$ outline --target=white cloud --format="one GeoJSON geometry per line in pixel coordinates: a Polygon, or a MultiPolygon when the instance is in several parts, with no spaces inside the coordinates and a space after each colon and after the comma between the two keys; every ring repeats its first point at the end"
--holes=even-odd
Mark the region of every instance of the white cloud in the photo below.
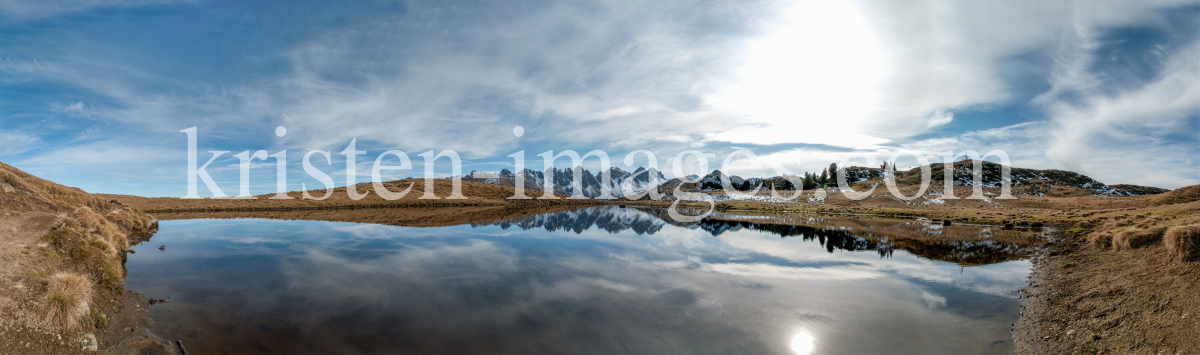
{"type": "Polygon", "coordinates": [[[0,157],[5,157],[21,153],[35,148],[40,140],[38,137],[32,135],[6,129],[0,127],[0,142],[4,142],[0,149],[0,157]]]}
{"type": "Polygon", "coordinates": [[[941,110],[936,111],[929,117],[927,127],[930,128],[942,126],[947,124],[953,121],[954,117],[953,113],[948,112],[941,110]]]}
{"type": "MultiPolygon", "coordinates": [[[[150,184],[166,184],[165,188],[176,188],[181,196],[186,190],[186,149],[170,149],[151,144],[132,144],[127,141],[117,139],[62,146],[41,147],[39,154],[13,164],[15,167],[52,181],[68,186],[78,187],[90,192],[129,193],[140,190],[123,186],[122,183],[150,184]],[[172,186],[168,183],[179,183],[172,186]]],[[[187,148],[181,144],[180,148],[187,148]]]]}
{"type": "MultiPolygon", "coordinates": [[[[660,164],[682,149],[726,149],[727,145],[803,143],[848,147],[885,157],[900,148],[934,152],[938,149],[1008,150],[1017,166],[1074,168],[1108,182],[1131,182],[1172,186],[1195,183],[1195,162],[1158,156],[1195,156],[1195,145],[1162,140],[1163,132],[1179,134],[1193,96],[1171,101],[1173,87],[1191,90],[1197,79],[1178,63],[1155,84],[1123,91],[1089,69],[1098,33],[1114,26],[1155,24],[1164,10],[1190,1],[1071,3],[1024,1],[997,3],[938,1],[915,3],[880,1],[841,3],[806,1],[792,3],[720,1],[703,5],[682,0],[658,2],[607,2],[588,7],[560,3],[492,16],[502,5],[446,9],[415,1],[404,14],[383,14],[312,32],[281,55],[287,69],[249,78],[206,81],[153,72],[137,63],[89,56],[97,47],[70,47],[60,57],[0,61],[0,71],[11,74],[1,82],[50,81],[101,94],[111,101],[64,99],[58,111],[123,127],[121,135],[164,135],[156,144],[173,145],[180,129],[200,124],[203,141],[267,146],[268,150],[342,148],[351,138],[412,153],[432,149],[456,149],[465,159],[498,160],[517,149],[648,149],[659,153],[660,164]],[[1047,129],[1016,126],[924,138],[950,123],[972,126],[963,112],[982,107],[1023,105],[1013,100],[1038,93],[1013,93],[1012,78],[1047,68],[1012,58],[1055,50],[1050,89],[1035,101],[1051,113],[1047,129]],[[1081,153],[1104,138],[1128,143],[1117,159],[1104,164],[1081,153]],[[1181,165],[1186,173],[1172,180],[1132,176],[1131,170],[1177,169],[1181,165]],[[1083,104],[1063,104],[1059,99],[1066,93],[1087,93],[1083,104]],[[289,128],[287,137],[276,140],[270,132],[281,123],[289,128]],[[515,124],[527,129],[519,140],[510,132],[515,124]],[[1078,129],[1078,125],[1109,127],[1078,129]]],[[[780,162],[797,172],[819,170],[846,153],[830,149],[806,148],[764,155],[761,172],[780,162]]],[[[86,1],[54,3],[0,2],[0,12],[29,14],[52,14],[114,4],[86,1]]],[[[1162,51],[1164,61],[1187,57],[1187,53],[1162,51]]],[[[103,53],[134,51],[113,45],[103,53]]]]}
{"type": "Polygon", "coordinates": [[[1200,40],[1172,55],[1156,79],[1148,84],[1112,95],[1085,91],[1085,99],[1078,105],[1056,101],[1049,109],[1053,119],[1052,134],[1046,156],[1067,169],[1085,172],[1103,181],[1146,184],[1173,188],[1200,183],[1200,163],[1195,158],[1200,151],[1200,133],[1196,129],[1200,115],[1200,59],[1200,40]]]}
{"type": "Polygon", "coordinates": [[[868,149],[906,140],[953,121],[955,111],[987,106],[1018,104],[1009,80],[1035,69],[1012,58],[1061,46],[1071,49],[1055,51],[1056,67],[1051,73],[1052,89],[1035,101],[1047,102],[1064,91],[1096,87],[1102,83],[1088,72],[1092,49],[1099,45],[1093,37],[1111,27],[1159,21],[1160,11],[1195,1],[1056,3],[1029,1],[994,3],[946,1],[903,3],[884,1],[861,1],[858,5],[800,1],[788,16],[791,21],[752,45],[749,59],[742,65],[741,82],[731,84],[726,95],[713,97],[713,102],[738,123],[731,130],[714,135],[709,139],[739,143],[813,143],[868,149]]]}
{"type": "Polygon", "coordinates": [[[31,1],[25,0],[6,0],[0,2],[0,11],[10,16],[21,18],[37,18],[53,16],[99,7],[128,6],[138,6],[177,3],[184,3],[193,2],[193,0],[35,0],[31,1]]]}

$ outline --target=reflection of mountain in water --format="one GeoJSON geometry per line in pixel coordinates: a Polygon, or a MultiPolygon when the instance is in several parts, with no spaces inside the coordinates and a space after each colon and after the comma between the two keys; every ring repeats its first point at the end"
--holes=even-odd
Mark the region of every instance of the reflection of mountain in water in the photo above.
{"type": "Polygon", "coordinates": [[[617,233],[626,230],[633,230],[637,235],[652,234],[661,230],[666,223],[663,219],[639,210],[631,208],[622,208],[615,206],[602,206],[517,218],[493,223],[471,224],[475,227],[495,225],[505,229],[516,226],[525,230],[537,228],[543,228],[550,232],[561,230],[579,233],[593,227],[613,233],[617,233]]]}
{"type": "Polygon", "coordinates": [[[701,229],[716,237],[730,231],[751,230],[771,233],[785,238],[798,237],[805,241],[816,241],[832,254],[835,250],[850,251],[875,251],[882,257],[891,257],[897,248],[921,257],[967,265],[981,265],[1028,258],[1032,253],[1037,238],[1032,233],[977,226],[944,226],[913,220],[904,220],[801,215],[763,216],[748,216],[717,214],[695,223],[678,223],[662,218],[662,211],[602,206],[512,219],[493,223],[473,224],[473,226],[499,226],[505,229],[515,226],[525,229],[543,228],[549,231],[568,230],[580,233],[593,227],[613,233],[630,230],[638,234],[654,234],[669,224],[682,228],[701,229]]]}

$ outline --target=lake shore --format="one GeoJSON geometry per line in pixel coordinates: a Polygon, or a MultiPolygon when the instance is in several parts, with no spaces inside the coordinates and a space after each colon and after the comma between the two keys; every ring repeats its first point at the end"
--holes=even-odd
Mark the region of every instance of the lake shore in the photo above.
{"type": "MultiPolygon", "coordinates": [[[[1018,228],[1048,226],[1056,230],[1034,257],[1030,284],[1021,290],[1023,311],[1013,333],[1021,353],[1068,353],[1072,351],[1147,352],[1200,350],[1200,345],[1192,335],[1200,332],[1196,317],[1200,310],[1198,263],[1172,261],[1161,241],[1121,251],[1090,246],[1087,239],[1092,236],[1200,223],[1199,185],[1157,195],[1118,197],[1063,195],[1020,195],[1015,200],[985,199],[980,200],[927,198],[908,201],[881,194],[853,201],[832,190],[803,192],[793,199],[775,200],[762,193],[751,199],[680,203],[682,207],[739,214],[778,214],[811,213],[929,219],[941,223],[983,224],[1018,228]]],[[[11,269],[14,287],[3,295],[15,311],[28,312],[27,316],[10,318],[0,332],[6,341],[1,347],[7,353],[51,353],[69,349],[67,341],[59,341],[51,327],[37,325],[35,305],[47,283],[35,267],[38,256],[63,269],[64,251],[55,252],[49,235],[75,219],[95,218],[78,208],[88,206],[108,213],[102,218],[119,227],[95,227],[81,236],[116,241],[101,229],[115,228],[128,237],[118,250],[149,239],[157,219],[230,218],[307,219],[423,227],[486,222],[597,205],[667,207],[671,203],[660,201],[537,200],[511,201],[512,188],[464,181],[464,200],[422,200],[421,183],[401,200],[383,200],[373,193],[360,201],[347,198],[345,188],[336,189],[330,199],[319,201],[299,199],[299,193],[289,193],[297,199],[273,200],[266,194],[257,199],[205,199],[189,200],[118,195],[94,195],[41,180],[5,166],[13,171],[4,180],[26,182],[0,196],[7,222],[18,228],[7,235],[4,263],[18,266],[11,269]]],[[[95,330],[103,345],[168,347],[172,345],[154,337],[138,311],[150,301],[122,288],[111,297],[102,292],[92,306],[106,315],[108,325],[95,330]]],[[[435,185],[434,194],[443,198],[450,195],[450,181],[440,179],[435,185]]],[[[409,181],[388,182],[389,189],[397,191],[409,181]]],[[[967,197],[969,187],[955,193],[967,197]]],[[[542,195],[537,191],[529,191],[531,198],[542,195]]],[[[901,187],[911,196],[913,187],[901,187]]]]}
{"type": "Polygon", "coordinates": [[[1200,313],[1200,263],[1173,260],[1162,242],[1135,249],[1119,251],[1089,245],[1082,236],[1072,233],[1064,226],[1054,232],[1052,237],[1031,259],[1034,268],[1027,286],[1021,289],[1022,313],[1019,323],[1014,326],[1013,335],[1020,354],[1099,353],[1157,354],[1191,353],[1200,348],[1200,321],[1195,316],[1200,313]]]}
{"type": "Polygon", "coordinates": [[[937,219],[957,223],[1001,225],[1044,225],[1051,228],[1046,241],[1030,259],[1033,268],[1027,285],[1020,290],[1022,314],[1012,330],[1019,354],[1111,353],[1148,354],[1192,353],[1200,348],[1200,318],[1200,262],[1183,262],[1171,257],[1161,238],[1161,231],[1165,228],[1200,224],[1200,201],[1195,201],[1200,186],[1190,186],[1160,195],[1117,197],[1078,196],[1037,196],[1019,195],[1017,200],[968,201],[946,200],[936,204],[910,204],[891,197],[873,197],[860,201],[851,201],[839,195],[817,202],[810,192],[800,198],[809,202],[786,204],[752,201],[732,201],[719,203],[717,208],[739,213],[755,213],[799,211],[937,219]],[[1122,233],[1144,233],[1158,229],[1159,237],[1143,245],[1117,250],[1112,244],[1094,245],[1088,240],[1122,233]]]}
{"type": "MultiPolygon", "coordinates": [[[[160,349],[166,353],[173,353],[176,345],[158,337],[150,330],[152,324],[146,311],[151,301],[140,294],[122,289],[99,290],[89,302],[88,307],[97,310],[97,318],[90,319],[95,327],[71,330],[45,322],[37,307],[45,302],[40,298],[44,281],[37,274],[55,261],[49,260],[45,238],[64,222],[64,217],[55,213],[6,211],[0,222],[0,231],[4,232],[5,240],[0,247],[0,262],[7,266],[0,270],[0,279],[11,282],[10,286],[0,290],[0,308],[5,316],[0,321],[0,354],[81,354],[90,341],[88,334],[94,337],[98,351],[102,354],[134,353],[153,348],[160,349]]],[[[145,240],[135,240],[134,244],[145,240]]]]}
{"type": "Polygon", "coordinates": [[[150,322],[145,311],[151,300],[124,288],[124,262],[129,246],[148,240],[157,230],[157,220],[114,199],[106,199],[35,177],[0,163],[0,259],[0,285],[0,315],[0,354],[51,354],[84,353],[90,348],[101,353],[130,353],[159,350],[161,354],[174,351],[174,345],[157,337],[149,330],[150,322]]]}
{"type": "MultiPolygon", "coordinates": [[[[1200,332],[1196,316],[1200,311],[1200,296],[1196,293],[1200,276],[1197,263],[1173,262],[1161,242],[1121,252],[1087,245],[1088,235],[1200,223],[1200,202],[1160,195],[1119,197],[1018,195],[1016,200],[943,200],[938,203],[915,204],[884,195],[855,201],[833,193],[820,200],[811,190],[788,202],[728,200],[714,203],[684,202],[681,207],[703,209],[711,207],[723,213],[748,215],[814,213],[836,216],[873,216],[928,219],[944,223],[979,224],[1014,227],[1051,227],[1050,238],[1031,259],[1033,267],[1029,285],[1021,289],[1022,311],[1019,323],[1014,325],[1013,336],[1020,353],[1069,353],[1075,351],[1154,353],[1200,349],[1200,344],[1192,335],[1200,332]]],[[[223,212],[163,213],[164,218],[223,218],[246,217],[284,219],[313,219],[417,226],[443,226],[480,218],[488,220],[563,210],[599,204],[640,204],[665,208],[665,202],[572,200],[492,201],[465,201],[462,206],[429,208],[440,202],[406,201],[403,208],[345,210],[342,202],[329,205],[342,211],[272,211],[238,212],[236,208],[265,208],[235,200],[206,200],[209,209],[227,209],[223,212]]],[[[175,206],[193,206],[196,202],[184,201],[175,206]]],[[[969,195],[969,189],[956,193],[961,196],[969,195]]]]}

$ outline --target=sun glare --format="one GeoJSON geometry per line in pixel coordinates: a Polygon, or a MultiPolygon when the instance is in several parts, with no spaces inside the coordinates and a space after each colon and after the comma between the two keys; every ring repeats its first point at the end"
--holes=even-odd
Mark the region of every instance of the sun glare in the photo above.
{"type": "Polygon", "coordinates": [[[824,143],[877,144],[883,142],[856,134],[851,128],[870,114],[876,103],[880,84],[886,73],[886,59],[869,25],[852,1],[810,1],[798,1],[786,14],[787,23],[751,45],[746,63],[739,73],[741,81],[725,90],[726,96],[717,100],[717,104],[745,116],[748,122],[761,123],[759,127],[719,134],[715,139],[738,142],[780,143],[795,142],[798,138],[809,143],[824,143]],[[821,132],[817,134],[796,136],[798,131],[821,132]]]}
{"type": "Polygon", "coordinates": [[[802,332],[797,334],[792,338],[790,346],[793,352],[798,355],[806,355],[811,354],[814,349],[814,337],[810,334],[806,332],[802,332]]]}

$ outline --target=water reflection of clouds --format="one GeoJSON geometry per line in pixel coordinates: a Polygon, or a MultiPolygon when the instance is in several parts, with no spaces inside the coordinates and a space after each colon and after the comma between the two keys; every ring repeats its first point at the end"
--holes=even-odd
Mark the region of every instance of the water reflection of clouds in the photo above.
{"type": "MultiPolygon", "coordinates": [[[[946,309],[973,292],[1007,296],[1008,286],[1023,283],[1028,263],[1014,262],[967,268],[899,253],[885,259],[872,252],[827,252],[820,244],[753,230],[730,230],[715,238],[706,230],[665,226],[652,233],[610,232],[618,227],[583,229],[569,228],[570,233],[548,233],[542,229],[504,229],[499,226],[416,228],[347,223],[254,220],[249,222],[176,221],[164,225],[160,238],[189,248],[175,258],[211,258],[244,255],[274,259],[278,282],[286,286],[287,294],[273,293],[270,279],[199,283],[211,294],[228,293],[261,295],[252,308],[288,308],[287,315],[259,314],[264,318],[283,317],[282,323],[304,325],[314,332],[359,316],[358,331],[374,334],[401,332],[406,338],[468,341],[470,335],[502,334],[538,348],[514,347],[513,340],[490,340],[494,353],[563,352],[582,344],[617,352],[630,352],[628,348],[612,348],[611,339],[643,339],[640,333],[691,331],[694,338],[649,343],[637,353],[676,350],[683,342],[706,346],[705,352],[783,353],[796,349],[796,324],[804,326],[808,335],[820,334],[819,345],[847,342],[859,335],[846,329],[874,329],[876,323],[908,322],[910,327],[984,326],[946,309]],[[610,340],[589,338],[603,332],[610,340]]],[[[845,344],[827,349],[860,352],[880,349],[845,344]]],[[[882,327],[873,333],[882,338],[901,331],[882,327]]],[[[139,252],[137,262],[166,262],[165,258],[143,258],[139,252]]],[[[623,218],[637,217],[623,211],[623,218]]]]}
{"type": "Polygon", "coordinates": [[[772,265],[768,264],[709,264],[705,269],[713,272],[730,275],[744,277],[796,280],[824,279],[829,280],[843,280],[866,279],[879,277],[883,275],[868,268],[802,268],[772,265]]]}
{"type": "MultiPolygon", "coordinates": [[[[729,266],[714,268],[710,265],[683,262],[687,256],[704,256],[710,259],[723,259],[733,262],[760,259],[754,257],[765,255],[780,258],[798,265],[812,265],[813,268],[794,267],[788,270],[800,273],[816,268],[822,271],[811,275],[790,275],[786,272],[761,274],[773,274],[788,278],[812,278],[818,275],[834,278],[856,278],[879,277],[885,274],[895,274],[932,282],[946,283],[969,290],[1012,298],[1010,290],[1023,285],[1030,268],[1027,261],[1016,261],[982,266],[962,267],[952,263],[919,258],[903,253],[885,259],[874,253],[864,252],[827,252],[817,244],[790,238],[781,238],[761,232],[743,230],[725,233],[719,238],[713,238],[705,231],[685,229],[667,229],[659,233],[634,239],[602,233],[589,234],[585,232],[578,237],[600,239],[609,243],[622,245],[628,252],[636,251],[647,258],[665,260],[646,265],[647,268],[659,269],[669,266],[682,268],[691,264],[692,268],[706,266],[708,270],[736,270],[729,266]],[[662,238],[656,243],[652,240],[662,238]]],[[[621,258],[634,259],[630,254],[621,258]]],[[[738,263],[724,263],[732,266],[738,263]]]]}
{"type": "MultiPolygon", "coordinates": [[[[263,253],[263,249],[278,248],[280,243],[291,243],[304,239],[303,248],[311,250],[355,249],[360,246],[352,239],[385,240],[399,248],[405,244],[395,239],[464,238],[494,238],[575,239],[603,243],[608,249],[617,248],[627,262],[639,259],[652,260],[629,266],[647,269],[689,268],[732,275],[794,279],[821,278],[868,278],[890,273],[927,281],[952,284],[958,287],[995,295],[1010,296],[1010,291],[1023,283],[1029,269],[1028,262],[1011,262],[963,269],[953,264],[903,255],[882,259],[874,253],[850,252],[828,253],[816,243],[803,242],[792,238],[779,238],[766,233],[747,230],[729,231],[716,238],[704,230],[681,228],[664,228],[653,234],[631,235],[614,233],[594,228],[559,234],[487,228],[472,229],[473,234],[461,233],[469,230],[462,226],[443,228],[409,228],[369,224],[302,221],[233,220],[232,224],[246,229],[252,233],[188,234],[188,238],[201,238],[223,240],[235,245],[243,253],[263,253]],[[776,257],[794,263],[793,267],[763,263],[762,256],[776,257]],[[724,263],[688,262],[689,258],[728,261],[724,263]],[[306,228],[279,229],[288,223],[302,223],[306,228]],[[325,238],[331,230],[353,237],[325,238]]],[[[182,224],[183,230],[194,230],[187,225],[198,221],[169,221],[182,224]]],[[[625,213],[638,211],[625,208],[625,213]]]]}

